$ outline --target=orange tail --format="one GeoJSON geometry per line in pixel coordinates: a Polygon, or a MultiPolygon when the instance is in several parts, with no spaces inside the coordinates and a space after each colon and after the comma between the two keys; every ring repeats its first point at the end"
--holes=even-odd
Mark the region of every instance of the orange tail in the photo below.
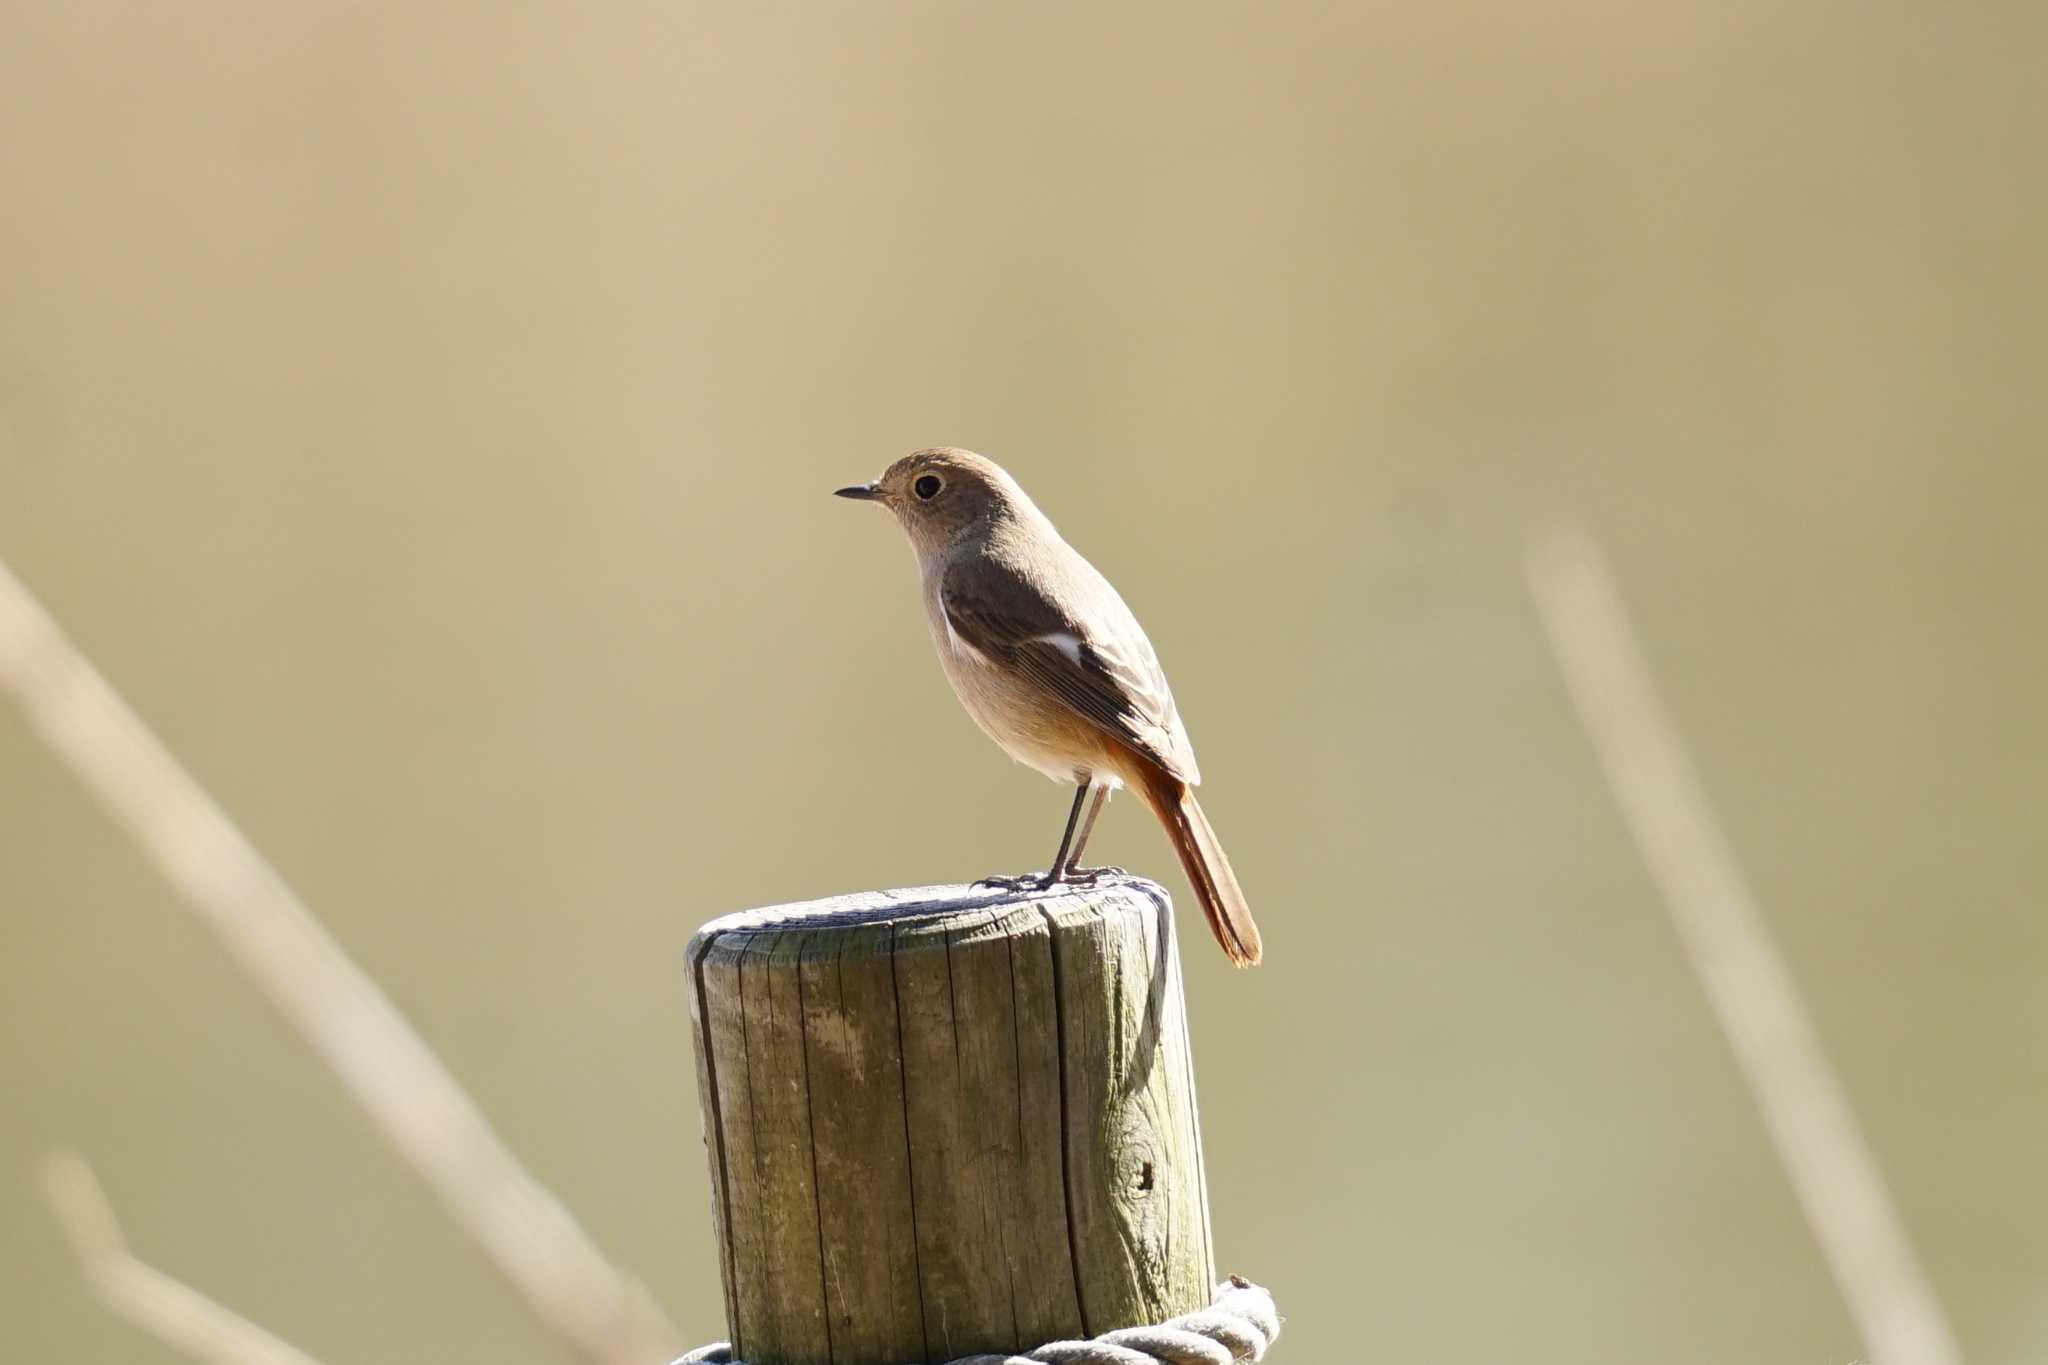
{"type": "Polygon", "coordinates": [[[1145,774],[1140,790],[1167,832],[1216,939],[1233,964],[1242,968],[1256,965],[1262,960],[1262,940],[1229,862],[1191,787],[1157,768],[1145,774]]]}

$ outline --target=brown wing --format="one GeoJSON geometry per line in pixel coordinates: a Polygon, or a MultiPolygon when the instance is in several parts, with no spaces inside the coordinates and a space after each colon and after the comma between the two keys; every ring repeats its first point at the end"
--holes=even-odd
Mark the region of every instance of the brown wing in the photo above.
{"type": "Polygon", "coordinates": [[[940,584],[940,600],[950,627],[958,638],[988,659],[1016,670],[1112,737],[1133,748],[1182,781],[1199,783],[1195,760],[1157,657],[1135,620],[1107,582],[1081,561],[1087,576],[1070,579],[1056,597],[1000,559],[978,556],[950,564],[940,584]]]}

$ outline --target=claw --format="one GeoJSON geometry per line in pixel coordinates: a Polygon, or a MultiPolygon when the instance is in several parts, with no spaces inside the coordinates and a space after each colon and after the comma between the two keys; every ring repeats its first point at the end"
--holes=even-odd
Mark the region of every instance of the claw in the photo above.
{"type": "Polygon", "coordinates": [[[1004,891],[1043,890],[1054,883],[1050,873],[1044,874],[994,874],[980,878],[970,885],[976,887],[988,887],[1004,891]]]}
{"type": "Polygon", "coordinates": [[[978,879],[970,885],[1008,891],[1044,891],[1060,885],[1083,886],[1095,886],[1103,877],[1125,877],[1130,875],[1125,868],[1113,865],[1106,865],[1098,867],[1071,868],[1062,873],[993,874],[978,879]]]}
{"type": "Polygon", "coordinates": [[[1105,865],[1096,867],[1070,869],[1062,880],[1069,884],[1093,886],[1103,877],[1125,877],[1130,875],[1125,868],[1115,865],[1105,865]]]}

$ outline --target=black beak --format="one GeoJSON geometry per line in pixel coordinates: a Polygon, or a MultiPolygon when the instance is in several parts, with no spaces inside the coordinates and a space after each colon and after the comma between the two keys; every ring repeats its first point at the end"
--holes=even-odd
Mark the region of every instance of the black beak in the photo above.
{"type": "Polygon", "coordinates": [[[880,487],[872,482],[840,488],[834,491],[836,496],[852,499],[874,501],[881,497],[880,487]]]}

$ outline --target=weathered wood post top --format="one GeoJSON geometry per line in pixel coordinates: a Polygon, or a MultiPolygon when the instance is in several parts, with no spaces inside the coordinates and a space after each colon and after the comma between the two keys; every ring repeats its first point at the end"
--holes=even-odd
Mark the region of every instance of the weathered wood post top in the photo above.
{"type": "Polygon", "coordinates": [[[687,979],[727,1316],[736,1357],[753,1365],[891,1365],[1013,1350],[1154,1322],[1207,1305],[1214,1280],[1205,1183],[1172,906],[1159,886],[1138,878],[1106,877],[1096,885],[1027,893],[952,885],[870,893],[733,914],[705,926],[688,946],[687,979]]]}

